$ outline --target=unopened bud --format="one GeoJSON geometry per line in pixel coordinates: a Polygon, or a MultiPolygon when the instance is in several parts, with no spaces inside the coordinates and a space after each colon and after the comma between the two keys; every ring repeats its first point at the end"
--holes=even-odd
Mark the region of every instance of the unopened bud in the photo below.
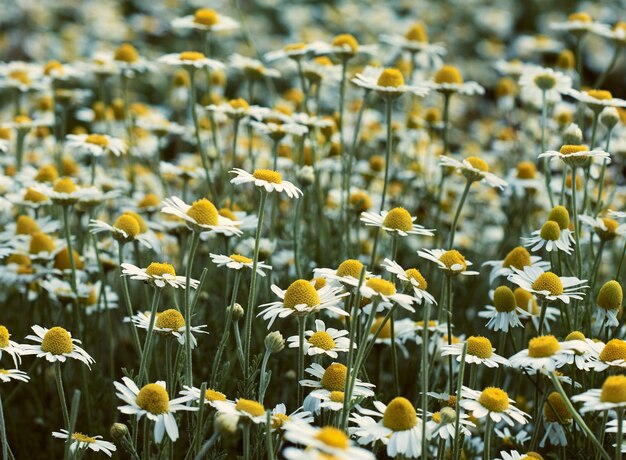
{"type": "MultiPolygon", "coordinates": [[[[244,310],[242,306],[240,304],[236,303],[235,303],[232,308],[232,317],[234,321],[237,321],[242,318],[244,314],[244,310]]],[[[227,307],[230,308],[232,307],[227,307]]]]}
{"type": "Polygon", "coordinates": [[[315,179],[315,175],[314,170],[311,166],[302,166],[297,173],[297,179],[300,185],[304,188],[314,183],[315,179]]]}
{"type": "Polygon", "coordinates": [[[267,350],[271,353],[277,353],[281,351],[284,347],[285,343],[284,339],[282,335],[279,331],[273,331],[266,336],[264,343],[267,350]]]}
{"type": "Polygon", "coordinates": [[[572,123],[566,129],[563,134],[563,145],[578,145],[582,143],[583,135],[581,130],[576,123],[572,123]]]}
{"type": "Polygon", "coordinates": [[[605,107],[600,114],[600,120],[603,125],[610,129],[611,129],[618,123],[620,119],[618,111],[615,107],[605,107]]]}

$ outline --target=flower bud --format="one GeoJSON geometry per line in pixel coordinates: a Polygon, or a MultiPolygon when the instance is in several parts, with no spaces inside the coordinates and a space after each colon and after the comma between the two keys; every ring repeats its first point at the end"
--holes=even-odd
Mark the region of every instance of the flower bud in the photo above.
{"type": "Polygon", "coordinates": [[[270,353],[277,353],[281,351],[284,347],[285,343],[284,339],[282,335],[279,331],[273,331],[266,336],[264,341],[265,347],[270,353]]]}
{"type": "Polygon", "coordinates": [[[314,170],[311,166],[304,166],[299,169],[296,176],[299,183],[303,188],[305,188],[314,183],[315,179],[315,175],[314,170]]]}
{"type": "Polygon", "coordinates": [[[236,303],[235,303],[232,308],[232,317],[233,321],[237,321],[242,318],[244,314],[244,310],[242,306],[240,304],[236,303]]]}
{"type": "Polygon", "coordinates": [[[564,132],[563,137],[563,145],[577,145],[582,143],[583,135],[581,130],[577,124],[573,123],[568,126],[564,132]]]}
{"type": "Polygon", "coordinates": [[[620,119],[618,111],[615,107],[605,107],[600,114],[600,122],[605,126],[610,129],[611,129],[618,123],[620,119]]]}

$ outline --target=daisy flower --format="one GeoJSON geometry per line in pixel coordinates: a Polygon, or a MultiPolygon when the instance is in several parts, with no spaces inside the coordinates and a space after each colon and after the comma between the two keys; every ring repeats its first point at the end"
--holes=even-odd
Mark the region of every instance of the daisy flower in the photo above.
{"type": "MultiPolygon", "coordinates": [[[[450,407],[444,407],[440,410],[431,414],[431,418],[427,423],[427,433],[430,433],[432,438],[438,438],[446,440],[450,439],[454,439],[456,428],[456,410],[450,407]]],[[[472,435],[468,427],[473,428],[477,426],[469,419],[469,415],[463,413],[459,413],[460,433],[467,437],[472,435]]]]}
{"type": "MultiPolygon", "coordinates": [[[[230,402],[224,393],[218,391],[211,388],[206,388],[203,400],[204,404],[208,404],[214,408],[218,407],[214,404],[219,401],[224,402],[230,402]]],[[[191,398],[189,400],[199,403],[201,398],[200,388],[193,387],[187,386],[183,386],[183,390],[180,391],[181,395],[191,398]]]]}
{"type": "Polygon", "coordinates": [[[565,364],[566,360],[564,356],[575,354],[577,349],[576,345],[569,342],[560,342],[552,335],[545,335],[532,338],[528,343],[528,348],[520,351],[511,357],[509,359],[511,366],[524,370],[530,374],[534,374],[538,371],[553,371],[557,368],[565,364]]]}
{"type": "Polygon", "coordinates": [[[484,310],[478,312],[479,317],[488,319],[486,326],[489,330],[508,332],[509,328],[522,327],[523,325],[520,319],[528,316],[527,310],[520,308],[517,304],[517,300],[514,292],[508,286],[500,286],[490,293],[490,297],[493,299],[494,305],[487,305],[484,310]]]}
{"type": "Polygon", "coordinates": [[[261,79],[266,77],[271,78],[280,78],[281,74],[278,70],[265,67],[262,61],[234,53],[229,57],[229,64],[232,69],[235,69],[247,76],[254,79],[261,79]]]}
{"type": "Polygon", "coordinates": [[[336,35],[328,45],[324,49],[319,51],[317,54],[332,54],[340,60],[348,59],[360,54],[365,54],[374,55],[377,50],[377,45],[364,45],[359,43],[355,37],[351,34],[344,33],[336,35]]]}
{"type": "Polygon", "coordinates": [[[379,441],[386,445],[387,455],[393,458],[399,455],[409,458],[417,458],[421,456],[422,442],[422,423],[410,401],[402,397],[396,397],[386,405],[379,401],[373,401],[374,409],[358,408],[359,414],[355,413],[349,419],[358,426],[349,429],[351,434],[357,436],[359,444],[366,445],[375,443],[379,441]]]}
{"type": "Polygon", "coordinates": [[[315,282],[302,279],[294,281],[285,291],[272,284],[271,289],[281,300],[260,305],[259,308],[267,307],[257,315],[270,320],[268,324],[268,330],[271,326],[276,318],[284,318],[293,314],[298,316],[305,315],[322,310],[329,310],[341,316],[348,316],[349,314],[336,306],[347,293],[340,293],[341,289],[328,286],[321,287],[318,291],[315,286],[315,282]]]}
{"type": "Polygon", "coordinates": [[[500,388],[494,387],[490,387],[486,388],[482,391],[477,391],[464,386],[462,392],[463,398],[459,403],[462,408],[471,412],[474,418],[481,419],[488,417],[495,423],[502,421],[513,427],[516,423],[523,425],[527,423],[530,416],[514,406],[513,407],[514,400],[509,398],[508,394],[500,388]]]}
{"type": "Polygon", "coordinates": [[[398,293],[395,284],[387,280],[373,277],[365,280],[360,289],[361,296],[366,299],[369,299],[380,302],[382,306],[389,306],[392,302],[411,312],[415,311],[411,304],[418,302],[415,297],[405,294],[398,293]]]}
{"type": "Polygon", "coordinates": [[[190,206],[177,197],[172,197],[165,200],[161,212],[175,216],[184,220],[191,229],[195,232],[201,232],[212,231],[229,236],[242,234],[242,232],[237,226],[240,222],[229,219],[219,214],[218,210],[210,201],[205,198],[197,200],[190,206]]]}
{"type": "Polygon", "coordinates": [[[95,436],[91,437],[79,432],[75,432],[70,436],[68,430],[62,429],[58,432],[52,432],[52,436],[55,438],[63,439],[67,442],[70,442],[69,450],[74,454],[77,450],[82,451],[89,449],[95,452],[102,452],[111,458],[112,453],[116,451],[116,445],[110,442],[102,440],[102,436],[95,436]]]}
{"type": "Polygon", "coordinates": [[[418,255],[421,257],[436,263],[440,269],[450,276],[461,275],[470,276],[479,274],[479,272],[467,270],[467,267],[472,265],[472,262],[468,261],[459,251],[453,249],[449,250],[439,249],[425,249],[417,251],[418,255]]]}
{"type": "Polygon", "coordinates": [[[514,272],[511,267],[522,269],[526,266],[537,266],[543,268],[547,268],[550,266],[549,262],[543,262],[539,256],[531,256],[529,252],[522,246],[518,246],[509,252],[503,260],[493,260],[484,262],[482,266],[491,266],[492,268],[488,282],[492,283],[497,277],[507,277],[514,272]]]}
{"type": "Polygon", "coordinates": [[[547,220],[540,229],[533,231],[530,237],[522,237],[521,240],[525,247],[530,247],[532,252],[536,252],[544,248],[548,252],[556,252],[561,251],[569,255],[573,250],[573,240],[570,230],[562,231],[558,223],[551,220],[547,220]]]}
{"type": "Polygon", "coordinates": [[[237,185],[252,182],[255,186],[263,189],[269,193],[273,192],[286,193],[289,198],[298,198],[304,193],[290,182],[282,180],[282,176],[279,172],[267,169],[256,169],[253,174],[251,174],[239,168],[235,168],[229,172],[236,175],[230,182],[237,185]]]}
{"type": "Polygon", "coordinates": [[[72,149],[89,154],[93,157],[99,157],[109,152],[118,157],[127,152],[127,145],[125,141],[121,139],[112,137],[106,134],[93,134],[77,134],[79,135],[70,134],[66,136],[66,146],[70,149],[72,149]]]}
{"type": "Polygon", "coordinates": [[[160,444],[166,431],[170,441],[174,442],[180,437],[174,414],[179,411],[194,411],[199,409],[186,404],[190,399],[189,395],[170,400],[166,387],[165,382],[161,381],[144,385],[141,389],[128,377],[123,377],[121,382],[114,382],[117,397],[126,404],[117,408],[121,413],[136,416],[138,421],[144,416],[154,422],[154,440],[160,444]]]}
{"type": "Polygon", "coordinates": [[[415,21],[410,27],[404,35],[395,34],[391,35],[387,34],[382,34],[379,38],[380,41],[413,54],[424,53],[429,56],[440,56],[446,54],[446,50],[443,44],[439,43],[429,43],[429,38],[424,24],[420,21],[415,21]]]}
{"type": "Polygon", "coordinates": [[[224,68],[224,64],[218,61],[206,57],[203,53],[195,51],[186,51],[179,53],[172,53],[161,56],[157,61],[170,66],[181,66],[189,70],[205,68],[213,70],[219,70],[224,68]]]}
{"type": "MultiPolygon", "coordinates": [[[[312,392],[306,396],[303,406],[305,410],[315,413],[319,413],[320,405],[320,401],[319,394],[332,400],[334,392],[344,393],[347,371],[347,367],[340,363],[332,363],[326,368],[316,363],[314,363],[304,371],[316,378],[316,380],[308,379],[301,380],[299,384],[305,387],[313,388],[312,392]]],[[[374,391],[371,389],[376,385],[364,382],[357,378],[355,382],[352,396],[364,398],[374,396],[374,391]]]]}
{"type": "Polygon", "coordinates": [[[133,215],[129,213],[124,213],[115,221],[113,225],[110,225],[103,221],[92,219],[89,224],[90,231],[94,234],[97,234],[105,232],[109,233],[111,237],[122,244],[129,242],[136,241],[148,248],[152,248],[151,242],[146,233],[141,233],[141,225],[133,215]]]}
{"type": "Polygon", "coordinates": [[[521,95],[524,100],[530,102],[539,107],[541,107],[544,92],[546,102],[553,103],[560,102],[562,94],[567,94],[572,86],[572,79],[564,74],[560,72],[547,68],[536,66],[537,67],[526,68],[521,75],[519,79],[519,84],[521,88],[521,95]]]}
{"type": "MultiPolygon", "coordinates": [[[[252,269],[253,267],[253,260],[239,254],[232,254],[229,256],[215,254],[211,253],[210,256],[211,260],[219,267],[225,266],[231,269],[238,270],[245,268],[252,269]]],[[[262,270],[271,270],[272,267],[262,262],[257,262],[257,273],[261,276],[265,276],[265,272],[262,270]]]]}
{"type": "MultiPolygon", "coordinates": [[[[155,321],[153,331],[165,336],[172,335],[181,345],[185,343],[185,333],[186,329],[185,320],[181,313],[175,309],[169,309],[162,312],[157,312],[155,321]]],[[[131,318],[132,321],[137,327],[148,330],[151,321],[151,313],[147,311],[138,313],[131,318]]],[[[190,326],[190,332],[198,334],[200,333],[207,334],[209,332],[201,330],[207,326],[206,325],[190,326]]],[[[191,335],[191,349],[197,347],[197,341],[194,335],[191,335]]]]}
{"type": "Polygon", "coordinates": [[[614,98],[610,92],[606,90],[594,89],[583,91],[579,91],[572,88],[567,93],[568,95],[581,102],[589,106],[594,111],[598,112],[602,110],[606,107],[617,107],[622,108],[626,107],[626,100],[614,98]]]}
{"type": "Polygon", "coordinates": [[[72,338],[70,332],[63,328],[56,326],[49,329],[36,325],[30,327],[36,335],[27,335],[26,339],[36,342],[36,344],[26,344],[22,346],[22,355],[36,355],[37,358],[45,357],[47,361],[53,363],[57,361],[63,363],[69,358],[78,360],[89,366],[96,361],[84,350],[79,345],[81,341],[72,338]]]}
{"type": "Polygon", "coordinates": [[[626,369],[626,341],[616,338],[610,340],[605,344],[601,342],[593,342],[589,343],[596,358],[588,364],[597,372],[603,371],[609,368],[617,368],[618,371],[626,369]]]}
{"type": "Polygon", "coordinates": [[[271,430],[284,430],[287,424],[298,423],[310,424],[314,421],[314,417],[310,412],[302,410],[299,408],[294,412],[290,414],[287,413],[285,404],[279,402],[271,412],[272,422],[271,430]]]}
{"type": "Polygon", "coordinates": [[[616,220],[609,218],[593,217],[585,215],[579,215],[579,221],[593,229],[600,239],[604,241],[609,241],[614,239],[618,236],[622,236],[626,235],[626,224],[619,224],[616,220]]]}
{"type": "MultiPolygon", "coordinates": [[[[315,331],[311,330],[305,331],[305,339],[303,349],[303,353],[312,356],[324,354],[335,360],[338,356],[338,352],[345,352],[349,351],[350,340],[347,336],[348,330],[339,330],[332,328],[327,328],[323,320],[315,319],[315,331]]],[[[299,348],[299,337],[296,335],[288,338],[289,348],[299,348]]],[[[356,343],[353,347],[356,348],[356,343]]]]}
{"type": "MultiPolygon", "coordinates": [[[[360,274],[363,268],[363,264],[358,259],[345,259],[335,270],[328,268],[314,268],[314,275],[317,277],[321,277],[336,286],[343,286],[345,285],[355,287],[358,285],[360,274]]],[[[365,278],[369,278],[372,274],[366,271],[365,278]]]]}
{"type": "Polygon", "coordinates": [[[617,317],[622,308],[623,296],[623,291],[621,286],[616,280],[610,280],[601,287],[596,298],[597,312],[597,323],[603,326],[614,327],[619,326],[619,321],[617,317]]]}
{"type": "Polygon", "coordinates": [[[551,445],[558,446],[567,446],[567,435],[564,426],[568,426],[571,430],[573,417],[563,400],[561,396],[558,392],[551,392],[548,396],[543,408],[543,419],[545,430],[545,434],[540,443],[540,447],[544,447],[547,439],[551,445]]]}
{"type": "Polygon", "coordinates": [[[16,367],[20,362],[21,364],[21,359],[20,355],[22,354],[23,346],[9,339],[11,335],[6,326],[0,324],[0,359],[3,353],[6,353],[10,355],[16,367]]]}
{"type": "Polygon", "coordinates": [[[527,266],[522,270],[513,267],[514,274],[509,275],[508,280],[513,283],[545,300],[553,301],[558,299],[567,304],[573,299],[582,300],[586,286],[586,280],[581,280],[575,277],[560,277],[553,273],[538,267],[531,267],[527,266]]]}
{"type": "Polygon", "coordinates": [[[285,453],[285,457],[290,460],[299,459],[312,459],[314,455],[318,454],[319,459],[330,457],[339,460],[375,460],[375,455],[364,449],[352,446],[349,436],[342,431],[332,426],[326,426],[321,428],[313,427],[307,424],[297,423],[287,424],[284,436],[286,440],[306,447],[306,451],[292,452],[297,449],[286,449],[285,453]],[[305,454],[300,457],[300,453],[305,454]]]}
{"type": "Polygon", "coordinates": [[[18,369],[0,369],[0,379],[3,383],[7,383],[13,380],[16,380],[24,382],[29,382],[29,376],[24,372],[18,369]]]}
{"type": "Polygon", "coordinates": [[[328,49],[330,47],[326,43],[319,41],[308,43],[292,43],[288,44],[281,49],[272,51],[265,54],[264,58],[268,62],[289,58],[297,62],[306,56],[313,54],[318,54],[328,49]]]}
{"type": "Polygon", "coordinates": [[[604,151],[596,149],[594,150],[589,150],[587,146],[583,145],[562,145],[559,151],[547,151],[540,154],[537,158],[559,158],[566,164],[573,167],[587,165],[592,158],[607,159],[610,161],[610,154],[604,151]]]}
{"type": "Polygon", "coordinates": [[[398,207],[388,211],[381,211],[380,214],[371,212],[363,212],[360,219],[367,226],[372,226],[384,229],[393,236],[400,236],[404,237],[410,234],[430,236],[434,236],[434,229],[426,229],[422,226],[414,223],[417,218],[412,216],[406,209],[398,207]]]}
{"type": "Polygon", "coordinates": [[[457,67],[450,65],[443,65],[435,74],[432,80],[428,82],[428,87],[437,91],[443,94],[452,94],[456,93],[466,95],[484,94],[484,88],[476,82],[472,81],[465,82],[461,73],[457,67]]]}
{"type": "Polygon", "coordinates": [[[543,186],[544,182],[542,175],[538,173],[535,163],[531,161],[521,161],[516,166],[516,168],[512,169],[506,179],[510,187],[514,190],[521,190],[521,192],[528,193],[534,190],[538,190],[543,186]]]}
{"type": "MultiPolygon", "coordinates": [[[[130,276],[131,279],[140,280],[154,285],[160,288],[170,285],[170,287],[186,289],[186,280],[185,276],[177,276],[174,267],[168,263],[151,262],[147,268],[141,268],[129,263],[124,263],[121,265],[122,271],[122,276],[130,276]]],[[[199,281],[190,278],[190,288],[195,289],[199,286],[199,281]]]]}
{"type": "Polygon", "coordinates": [[[467,157],[462,162],[449,156],[440,156],[440,164],[444,166],[454,168],[459,172],[463,174],[467,180],[471,182],[480,181],[494,187],[502,189],[508,185],[507,182],[497,176],[489,171],[489,165],[485,161],[478,157],[474,156],[467,157]]]}
{"type": "Polygon", "coordinates": [[[266,420],[266,408],[258,401],[240,398],[234,402],[230,401],[222,401],[218,400],[213,403],[216,410],[220,413],[237,416],[253,423],[258,424],[264,424],[266,420]]]}
{"type": "Polygon", "coordinates": [[[362,73],[357,73],[351,81],[356,85],[367,90],[373,90],[383,97],[394,98],[401,96],[402,94],[409,93],[422,97],[426,96],[430,89],[425,85],[407,85],[401,72],[395,68],[379,68],[367,66],[362,73]]]}
{"type": "Polygon", "coordinates": [[[172,22],[172,27],[176,29],[193,29],[208,32],[225,32],[239,29],[240,26],[238,22],[229,16],[219,13],[213,9],[207,8],[200,8],[193,13],[195,14],[176,18],[172,22]]]}
{"type": "Polygon", "coordinates": [[[592,389],[580,394],[572,396],[572,401],[584,403],[580,409],[581,413],[622,409],[626,406],[626,375],[616,375],[607,377],[602,385],[601,389],[592,389]]]}
{"type": "Polygon", "coordinates": [[[432,304],[437,304],[437,303],[433,296],[426,290],[428,287],[428,283],[418,269],[412,268],[405,270],[396,262],[391,260],[392,259],[385,258],[381,265],[381,266],[401,280],[410,285],[413,290],[414,295],[420,304],[424,300],[432,304]]]}
{"type": "Polygon", "coordinates": [[[549,25],[552,30],[563,31],[569,32],[577,36],[582,35],[588,32],[608,28],[608,26],[594,22],[588,13],[584,12],[576,12],[569,15],[566,21],[554,22],[549,25]]]}
{"type": "MultiPolygon", "coordinates": [[[[472,364],[483,364],[489,368],[493,368],[497,367],[501,364],[505,366],[509,366],[509,360],[501,356],[494,353],[495,349],[488,338],[481,336],[471,336],[466,339],[467,347],[465,358],[465,362],[472,364]]],[[[461,362],[463,351],[465,344],[462,342],[442,346],[441,351],[441,356],[457,356],[456,361],[461,362]]]]}
{"type": "Polygon", "coordinates": [[[59,179],[58,179],[52,188],[43,184],[36,185],[35,188],[36,189],[50,198],[53,203],[64,206],[76,204],[85,190],[81,187],[77,186],[70,177],[64,177],[59,179]]]}

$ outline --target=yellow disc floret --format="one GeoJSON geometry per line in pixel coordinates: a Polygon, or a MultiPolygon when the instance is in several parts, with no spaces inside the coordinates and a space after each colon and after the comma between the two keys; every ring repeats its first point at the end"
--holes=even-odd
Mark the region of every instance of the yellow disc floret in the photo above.
{"type": "Polygon", "coordinates": [[[570,218],[568,210],[563,206],[560,205],[553,207],[548,216],[548,220],[557,222],[561,230],[569,229],[570,222],[570,218]]]}
{"type": "Polygon", "coordinates": [[[30,235],[40,230],[39,226],[35,220],[29,216],[25,215],[19,215],[16,221],[15,235],[30,235]]]}
{"type": "Polygon", "coordinates": [[[474,168],[478,170],[483,172],[487,172],[489,171],[489,167],[487,163],[482,159],[478,157],[474,156],[471,156],[465,159],[474,168]]]}
{"type": "Polygon", "coordinates": [[[229,256],[229,258],[236,262],[238,262],[244,264],[249,264],[253,262],[253,260],[247,257],[237,254],[233,254],[229,256]]]}
{"type": "Polygon", "coordinates": [[[315,436],[315,438],[330,447],[343,450],[348,449],[349,445],[349,439],[347,435],[342,431],[334,427],[327,426],[320,429],[319,431],[315,436]]]}
{"type": "Polygon", "coordinates": [[[322,377],[321,382],[322,386],[327,390],[332,391],[344,391],[347,372],[347,367],[340,363],[333,363],[327,367],[322,377]]]}
{"type": "Polygon", "coordinates": [[[194,14],[194,23],[201,24],[205,26],[213,26],[219,22],[219,17],[218,13],[214,10],[209,8],[202,8],[197,10],[194,14]]]}
{"type": "Polygon", "coordinates": [[[42,232],[36,232],[31,235],[31,239],[29,247],[29,254],[38,254],[42,252],[51,252],[55,249],[56,245],[53,239],[48,235],[42,232]]]}
{"type": "Polygon", "coordinates": [[[537,173],[536,165],[532,162],[528,161],[524,161],[517,164],[517,177],[520,179],[533,179],[536,177],[537,173]]]}
{"type": "Polygon", "coordinates": [[[382,72],[378,78],[377,83],[378,86],[384,87],[388,88],[389,87],[397,88],[404,85],[404,79],[402,73],[396,68],[385,68],[382,72]]]}
{"type": "Polygon", "coordinates": [[[548,397],[543,410],[546,421],[551,422],[567,423],[572,420],[572,415],[558,392],[552,392],[548,397]]]}
{"type": "Polygon", "coordinates": [[[560,153],[565,156],[581,152],[588,151],[588,147],[585,145],[563,145],[560,149],[560,153]]]}
{"type": "Polygon", "coordinates": [[[533,338],[529,341],[528,346],[528,353],[529,357],[536,358],[540,358],[549,357],[553,355],[560,350],[560,346],[558,340],[552,335],[546,335],[533,338]]]}
{"type": "Polygon", "coordinates": [[[271,183],[278,184],[282,184],[282,177],[280,173],[276,171],[267,169],[258,169],[254,171],[253,176],[255,179],[265,181],[271,183]]]}
{"type": "Polygon", "coordinates": [[[397,230],[405,232],[409,231],[413,229],[413,220],[409,212],[404,208],[400,207],[396,207],[389,211],[385,217],[383,222],[383,226],[393,230],[397,230]]]}
{"type": "Polygon", "coordinates": [[[348,276],[358,279],[360,275],[363,265],[359,260],[353,259],[347,259],[340,264],[336,271],[337,276],[343,277],[348,276]]]}
{"type": "Polygon", "coordinates": [[[561,233],[559,225],[557,222],[548,220],[544,224],[541,229],[540,233],[540,237],[544,240],[551,241],[556,241],[560,239],[561,233]]]}
{"type": "Polygon", "coordinates": [[[140,232],[140,227],[138,221],[132,216],[128,214],[123,214],[117,219],[113,225],[114,228],[121,230],[130,238],[135,238],[140,232]]]}
{"type": "Polygon", "coordinates": [[[599,359],[604,362],[611,362],[621,360],[626,360],[626,341],[619,339],[613,339],[606,343],[606,344],[600,353],[599,359]]]}
{"type": "Polygon", "coordinates": [[[58,180],[54,185],[53,190],[58,193],[70,194],[76,192],[77,188],[72,179],[68,177],[65,177],[58,180]]]}
{"type": "Polygon", "coordinates": [[[538,314],[538,304],[536,299],[532,293],[518,286],[514,291],[515,298],[517,306],[530,313],[534,315],[538,314]]]}
{"type": "Polygon", "coordinates": [[[596,299],[597,305],[605,310],[617,310],[621,307],[623,300],[623,292],[620,283],[614,280],[612,280],[605,283],[601,288],[596,299]]]}
{"type": "Polygon", "coordinates": [[[319,348],[326,351],[331,350],[335,347],[335,342],[329,333],[324,331],[316,331],[308,340],[308,342],[311,346],[319,348]]]}
{"type": "Polygon", "coordinates": [[[517,306],[516,298],[514,293],[509,287],[505,286],[500,286],[495,289],[493,297],[494,306],[498,312],[511,312],[515,310],[517,306]]]}
{"type": "Polygon", "coordinates": [[[396,293],[396,288],[394,284],[389,281],[378,278],[371,278],[366,281],[366,286],[383,295],[388,296],[392,295],[396,293]]]}
{"type": "Polygon", "coordinates": [[[218,213],[217,209],[212,202],[205,198],[195,201],[187,211],[186,214],[193,219],[199,224],[213,226],[218,224],[218,213]]]}
{"type": "Polygon", "coordinates": [[[341,34],[334,37],[332,41],[332,46],[339,47],[344,49],[348,48],[352,53],[356,53],[359,45],[357,39],[353,35],[349,34],[341,34]]]}
{"type": "Polygon", "coordinates": [[[76,432],[72,434],[72,439],[78,441],[79,443],[83,443],[92,444],[97,442],[96,438],[90,437],[80,432],[76,432]]]}
{"type": "Polygon", "coordinates": [[[437,71],[434,77],[434,81],[439,84],[463,84],[463,78],[460,72],[457,67],[450,65],[444,65],[437,71]]]}
{"type": "Polygon", "coordinates": [[[429,287],[427,282],[419,270],[415,268],[411,268],[407,270],[406,269],[405,274],[410,281],[415,281],[420,289],[425,290],[429,287]]]}
{"type": "Polygon", "coordinates": [[[460,265],[460,268],[455,268],[454,271],[462,271],[467,268],[467,264],[465,258],[459,251],[455,250],[448,250],[442,254],[438,259],[445,265],[447,269],[452,270],[452,267],[456,265],[460,265]]]}
{"type": "Polygon", "coordinates": [[[405,34],[405,38],[408,40],[420,43],[428,43],[428,34],[424,25],[421,21],[416,21],[418,22],[413,23],[409,29],[405,34]]]}
{"type": "Polygon", "coordinates": [[[149,383],[142,387],[137,396],[135,402],[140,408],[155,415],[166,413],[169,409],[169,397],[167,391],[161,385],[154,383],[149,383]]]}
{"type": "Polygon", "coordinates": [[[179,58],[182,61],[196,61],[200,60],[205,59],[205,55],[203,53],[194,51],[185,51],[180,53],[179,58]]]}
{"type": "Polygon", "coordinates": [[[26,201],[33,203],[40,203],[48,201],[49,198],[44,194],[34,189],[29,187],[30,188],[27,188],[23,196],[23,200],[26,201]]]}
{"type": "Polygon", "coordinates": [[[312,284],[307,280],[301,279],[293,282],[286,290],[283,302],[285,307],[294,309],[298,305],[305,305],[310,308],[319,305],[320,303],[318,292],[312,284]]]}
{"type": "Polygon", "coordinates": [[[506,411],[509,407],[509,401],[508,394],[500,388],[494,387],[489,387],[484,390],[481,393],[478,400],[480,404],[488,410],[492,412],[502,412],[506,411]]]}
{"type": "Polygon", "coordinates": [[[572,331],[565,337],[565,341],[576,340],[582,340],[584,341],[586,337],[585,336],[582,332],[578,331],[572,331]]]}
{"type": "Polygon", "coordinates": [[[57,180],[59,176],[58,171],[56,167],[52,165],[45,165],[40,167],[34,179],[39,182],[53,183],[57,180]]]}
{"type": "Polygon", "coordinates": [[[613,98],[611,92],[606,90],[595,89],[587,90],[587,94],[595,99],[600,100],[610,100],[613,98]]]}
{"type": "Polygon", "coordinates": [[[61,327],[56,326],[48,330],[44,335],[41,345],[42,351],[56,355],[71,353],[74,347],[71,337],[68,331],[61,327]]]}
{"type": "Polygon", "coordinates": [[[532,284],[532,289],[536,291],[546,291],[550,293],[548,294],[554,296],[563,294],[564,290],[562,282],[560,278],[555,274],[551,272],[545,272],[540,275],[537,278],[532,284]]]}
{"type": "Polygon", "coordinates": [[[85,142],[87,143],[99,146],[104,148],[108,146],[109,142],[108,138],[106,136],[99,134],[90,134],[86,137],[85,142]]]}
{"type": "Polygon", "coordinates": [[[493,354],[492,345],[489,339],[485,337],[481,336],[470,336],[467,340],[467,354],[475,356],[482,359],[490,358],[493,354]]]}
{"type": "Polygon", "coordinates": [[[157,314],[156,322],[156,326],[161,329],[169,329],[177,331],[185,325],[185,321],[182,315],[178,310],[174,309],[169,309],[157,314]]]}
{"type": "Polygon", "coordinates": [[[526,248],[519,246],[509,252],[503,261],[503,267],[507,268],[512,267],[522,270],[524,266],[531,266],[531,258],[530,254],[526,248]]]}
{"type": "Polygon", "coordinates": [[[142,209],[145,208],[155,207],[159,205],[160,201],[161,201],[157,195],[152,193],[148,193],[139,201],[138,206],[138,207],[142,209]]]}
{"type": "Polygon", "coordinates": [[[165,263],[152,262],[146,269],[146,274],[150,276],[161,276],[166,275],[177,276],[174,268],[170,263],[165,263]]]}
{"type": "Polygon", "coordinates": [[[241,398],[237,400],[235,408],[241,412],[244,412],[253,416],[253,417],[257,417],[261,416],[265,414],[265,409],[263,405],[257,401],[246,399],[241,398]]]}
{"type": "Polygon", "coordinates": [[[205,400],[210,402],[217,401],[226,401],[226,398],[227,399],[225,394],[215,390],[208,388],[205,392],[205,400]]]}
{"type": "Polygon", "coordinates": [[[617,375],[608,377],[603,384],[601,392],[600,399],[603,402],[613,403],[618,404],[626,402],[626,376],[622,375],[617,375]]]}
{"type": "Polygon", "coordinates": [[[409,430],[417,425],[417,416],[416,411],[410,401],[403,397],[396,397],[388,404],[383,416],[382,422],[385,427],[390,429],[395,432],[409,430]]]}
{"type": "Polygon", "coordinates": [[[129,63],[133,63],[139,61],[139,54],[135,47],[131,44],[125,43],[120,46],[114,53],[114,60],[129,63]]]}
{"type": "MultiPolygon", "coordinates": [[[[391,339],[391,322],[387,321],[382,328],[379,333],[378,338],[381,339],[391,339]]],[[[370,330],[370,334],[375,334],[382,325],[384,320],[384,316],[377,316],[370,330]]]]}
{"type": "Polygon", "coordinates": [[[0,325],[0,348],[6,348],[9,344],[9,342],[10,334],[8,330],[4,325],[0,325]]]}

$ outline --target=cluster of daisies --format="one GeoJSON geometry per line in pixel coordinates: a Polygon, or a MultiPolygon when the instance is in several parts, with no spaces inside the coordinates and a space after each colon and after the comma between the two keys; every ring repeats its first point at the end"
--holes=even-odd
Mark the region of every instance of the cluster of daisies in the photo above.
{"type": "MultiPolygon", "coordinates": [[[[82,46],[79,55],[50,60],[42,52],[54,20],[64,24],[69,13],[60,6],[32,16],[38,30],[21,51],[32,60],[0,62],[0,305],[0,360],[0,447],[3,459],[29,457],[31,440],[21,433],[45,430],[45,451],[55,458],[82,459],[99,452],[136,459],[215,458],[327,460],[408,459],[464,459],[621,458],[626,449],[626,328],[622,317],[626,250],[626,99],[619,99],[618,64],[626,42],[626,25],[601,8],[541,17],[540,34],[517,36],[509,7],[482,5],[481,20],[457,1],[447,5],[359,5],[297,5],[260,1],[232,9],[165,1],[127,3],[135,14],[121,32],[115,26],[124,2],[105,0],[101,27],[86,34],[99,46],[82,46]],[[599,53],[597,42],[612,52],[599,53]]],[[[85,13],[80,21],[93,25],[97,18],[85,13]]],[[[16,10],[29,12],[28,1],[16,10]]]]}

